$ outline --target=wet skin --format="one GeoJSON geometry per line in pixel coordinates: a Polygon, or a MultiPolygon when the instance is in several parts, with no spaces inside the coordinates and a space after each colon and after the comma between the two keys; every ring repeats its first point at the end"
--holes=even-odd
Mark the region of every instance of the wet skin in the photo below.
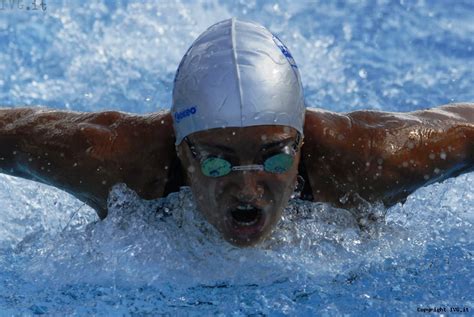
{"type": "MultiPolygon", "coordinates": [[[[37,181],[63,189],[96,209],[100,218],[106,218],[108,193],[114,184],[124,183],[144,199],[155,199],[179,190],[180,186],[190,184],[195,197],[198,209],[223,235],[229,242],[240,246],[253,244],[265,238],[278,221],[294,187],[296,171],[305,179],[304,197],[310,200],[326,202],[339,207],[357,209],[360,205],[381,201],[387,206],[404,201],[408,195],[419,187],[473,170],[474,166],[474,104],[464,103],[408,113],[395,113],[364,111],[342,114],[316,109],[307,109],[304,130],[304,143],[292,169],[283,175],[271,175],[261,171],[235,172],[219,179],[209,179],[200,174],[199,164],[191,157],[187,147],[179,146],[177,154],[171,116],[168,111],[144,116],[132,115],[113,111],[97,113],[81,113],[32,108],[0,109],[0,172],[37,181]],[[240,204],[249,204],[262,209],[264,224],[255,232],[244,229],[233,231],[229,217],[229,210],[240,204]]],[[[294,137],[295,130],[276,126],[261,126],[238,129],[219,129],[191,135],[190,139],[197,144],[224,145],[235,150],[234,164],[258,164],[263,135],[270,139],[277,137],[294,137]]]]}
{"type": "MultiPolygon", "coordinates": [[[[293,165],[287,172],[281,174],[255,170],[249,171],[234,171],[224,176],[213,178],[202,174],[200,161],[193,156],[186,142],[182,142],[178,148],[178,155],[181,161],[186,168],[188,183],[191,187],[198,209],[208,221],[218,229],[226,240],[236,245],[243,246],[253,245],[268,236],[279,220],[286,205],[295,188],[300,155],[300,151],[295,153],[293,165]],[[253,214],[259,214],[254,224],[250,225],[246,222],[239,222],[231,215],[239,212],[250,216],[253,221],[253,214]],[[247,211],[239,211],[238,206],[250,209],[247,211]]],[[[254,127],[217,129],[194,133],[188,137],[201,156],[222,156],[235,166],[242,165],[262,164],[265,159],[272,155],[281,153],[284,146],[291,146],[295,143],[297,132],[292,128],[277,126],[258,126],[254,127]]]]}

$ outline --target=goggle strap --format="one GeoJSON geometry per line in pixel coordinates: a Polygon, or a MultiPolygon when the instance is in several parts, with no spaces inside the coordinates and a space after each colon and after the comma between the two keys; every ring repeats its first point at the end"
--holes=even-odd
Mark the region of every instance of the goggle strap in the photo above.
{"type": "Polygon", "coordinates": [[[295,142],[293,146],[293,150],[296,152],[298,151],[298,147],[301,141],[301,135],[298,131],[297,134],[297,136],[295,142]]]}
{"type": "Polygon", "coordinates": [[[264,166],[262,165],[243,165],[241,166],[234,166],[232,167],[232,171],[243,171],[256,170],[260,170],[260,171],[264,170],[264,166]]]}

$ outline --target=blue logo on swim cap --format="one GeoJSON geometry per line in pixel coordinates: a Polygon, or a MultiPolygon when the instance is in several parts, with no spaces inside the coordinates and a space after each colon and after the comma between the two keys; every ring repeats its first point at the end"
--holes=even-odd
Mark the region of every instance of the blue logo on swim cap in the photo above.
{"type": "Polygon", "coordinates": [[[290,65],[294,68],[298,68],[295,61],[292,56],[288,49],[281,41],[276,35],[273,35],[273,40],[275,43],[279,48],[283,54],[287,59],[290,65]]]}
{"type": "Polygon", "coordinates": [[[197,107],[195,106],[193,106],[191,107],[179,112],[175,112],[174,115],[174,116],[176,123],[178,123],[183,119],[189,116],[194,115],[197,111],[197,107]]]}

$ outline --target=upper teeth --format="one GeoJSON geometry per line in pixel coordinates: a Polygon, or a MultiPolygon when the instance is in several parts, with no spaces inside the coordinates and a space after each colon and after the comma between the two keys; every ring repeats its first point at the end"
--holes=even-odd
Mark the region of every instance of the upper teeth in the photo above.
{"type": "Polygon", "coordinates": [[[238,208],[236,209],[243,210],[251,210],[255,208],[251,205],[240,205],[236,207],[238,208]]]}

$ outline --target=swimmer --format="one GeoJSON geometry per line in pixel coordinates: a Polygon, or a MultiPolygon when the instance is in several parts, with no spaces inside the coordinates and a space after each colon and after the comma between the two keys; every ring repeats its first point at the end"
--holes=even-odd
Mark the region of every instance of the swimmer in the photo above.
{"type": "Polygon", "coordinates": [[[419,187],[474,170],[474,103],[453,104],[409,113],[392,113],[372,111],[360,111],[344,114],[305,107],[302,85],[297,65],[285,45],[269,31],[258,24],[231,19],[213,25],[194,42],[180,63],[175,78],[171,110],[147,115],[135,115],[112,111],[93,113],[84,113],[33,108],[0,109],[0,164],[1,172],[58,187],[70,193],[96,210],[101,219],[106,218],[108,193],[116,183],[124,183],[144,199],[155,199],[176,191],[182,186],[190,186],[199,212],[231,243],[238,246],[251,246],[268,237],[298,185],[303,199],[328,203],[338,207],[356,210],[363,203],[381,202],[388,207],[400,202],[419,187]]]}

